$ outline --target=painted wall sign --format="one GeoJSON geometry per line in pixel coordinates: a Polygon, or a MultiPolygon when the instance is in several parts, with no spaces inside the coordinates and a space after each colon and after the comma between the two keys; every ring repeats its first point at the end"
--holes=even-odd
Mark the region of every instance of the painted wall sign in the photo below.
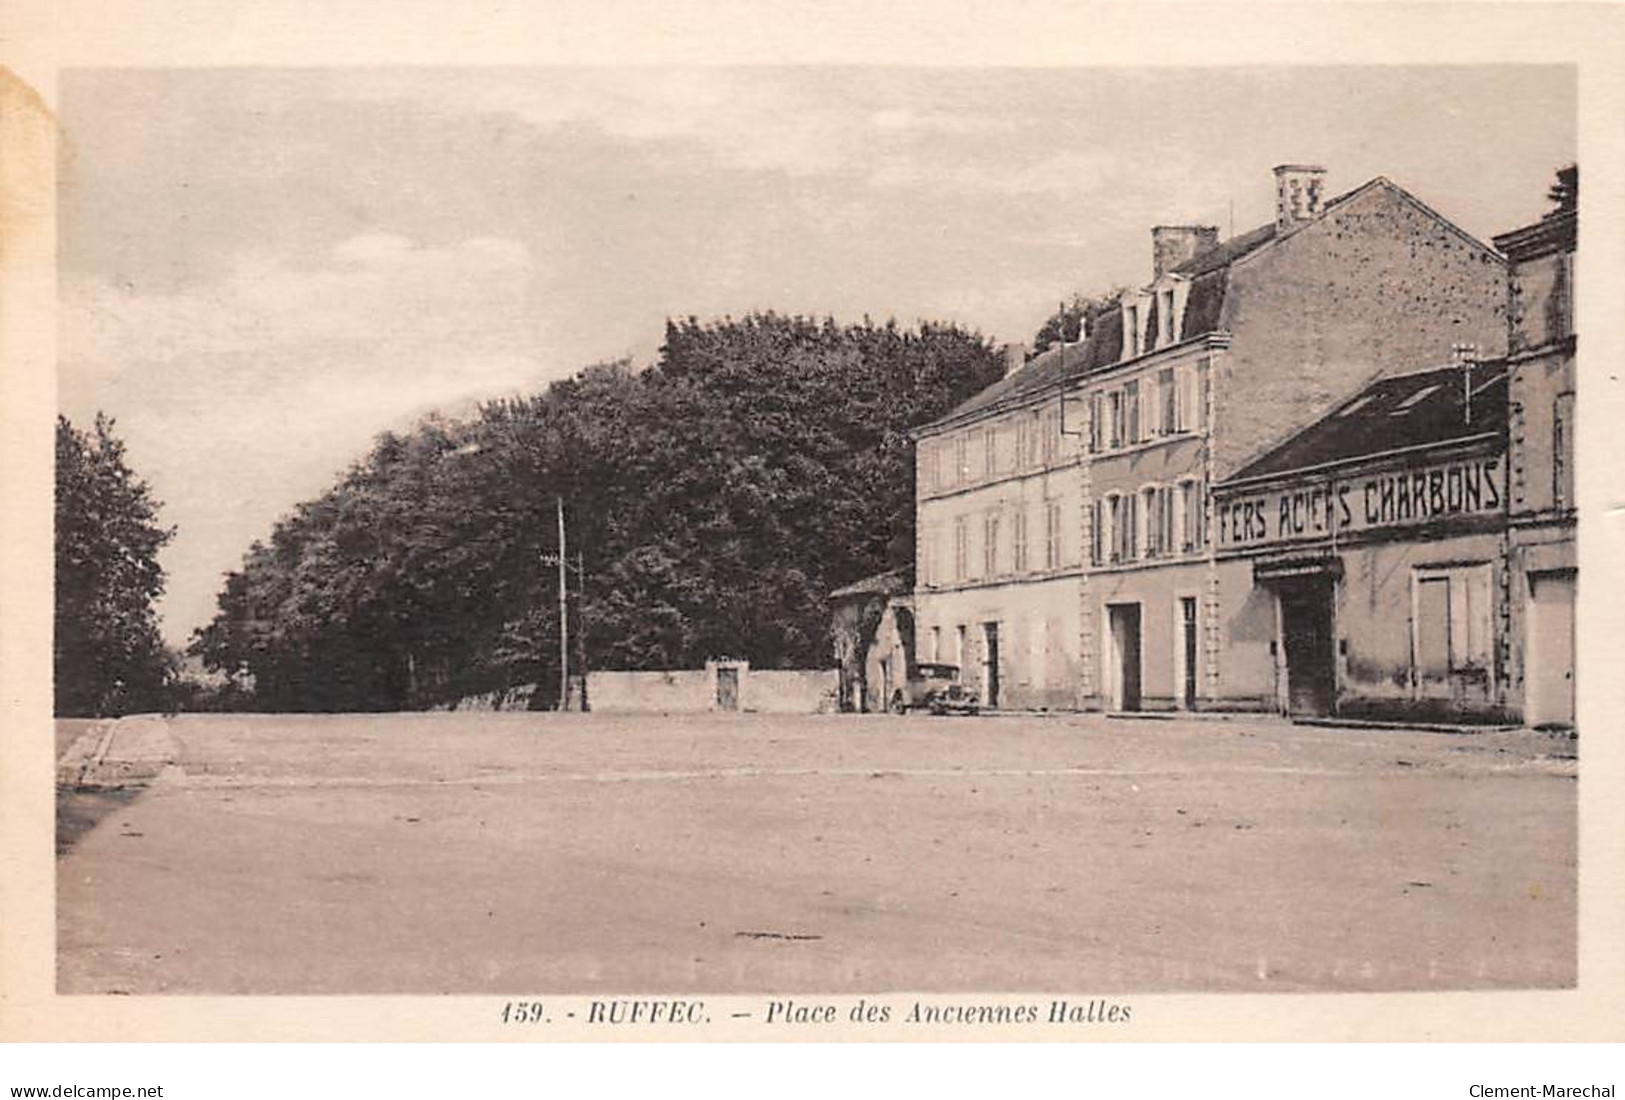
{"type": "Polygon", "coordinates": [[[1215,505],[1219,549],[1236,549],[1313,540],[1371,529],[1425,524],[1441,520],[1491,514],[1505,509],[1505,467],[1504,454],[1363,474],[1354,477],[1310,476],[1295,483],[1256,492],[1218,493],[1215,505]]]}

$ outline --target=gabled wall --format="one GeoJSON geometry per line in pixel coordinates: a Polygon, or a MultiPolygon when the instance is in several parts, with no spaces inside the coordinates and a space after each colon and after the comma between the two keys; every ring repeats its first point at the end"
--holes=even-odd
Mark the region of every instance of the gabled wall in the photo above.
{"type": "Polygon", "coordinates": [[[1215,479],[1230,475],[1251,458],[1311,422],[1372,376],[1450,362],[1453,344],[1475,343],[1483,357],[1499,357],[1507,348],[1505,263],[1490,248],[1476,243],[1391,184],[1379,179],[1307,224],[1232,265],[1221,325],[1233,334],[1231,351],[1219,361],[1214,387],[1213,461],[1215,479]]]}

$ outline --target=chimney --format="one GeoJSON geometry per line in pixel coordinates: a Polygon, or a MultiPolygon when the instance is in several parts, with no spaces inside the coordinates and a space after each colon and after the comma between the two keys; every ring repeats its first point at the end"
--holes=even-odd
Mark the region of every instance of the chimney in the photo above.
{"type": "Polygon", "coordinates": [[[1003,374],[1007,377],[1019,370],[1025,364],[1027,356],[1027,347],[1021,343],[1006,343],[1002,348],[1005,369],[1003,374]]]}
{"type": "Polygon", "coordinates": [[[1215,226],[1177,225],[1160,225],[1152,228],[1153,260],[1153,278],[1157,278],[1180,265],[1217,246],[1219,242],[1219,229],[1215,226]]]}
{"type": "Polygon", "coordinates": [[[1276,231],[1284,231],[1319,215],[1323,206],[1323,188],[1325,169],[1319,166],[1286,164],[1273,168],[1276,186],[1276,231]]]}

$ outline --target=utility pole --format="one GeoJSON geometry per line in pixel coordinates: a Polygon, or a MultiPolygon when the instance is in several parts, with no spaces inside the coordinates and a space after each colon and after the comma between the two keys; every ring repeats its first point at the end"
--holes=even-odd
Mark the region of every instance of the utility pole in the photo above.
{"type": "Polygon", "coordinates": [[[560,626],[560,657],[561,661],[559,710],[567,710],[569,675],[569,659],[567,569],[565,519],[562,495],[557,496],[558,554],[557,558],[560,626]]]}
{"type": "Polygon", "coordinates": [[[587,693],[588,673],[586,643],[586,623],[584,611],[585,590],[584,583],[584,556],[578,548],[576,565],[577,583],[576,599],[577,603],[577,630],[576,634],[577,656],[577,673],[582,682],[578,700],[578,710],[583,713],[591,709],[587,693]]]}

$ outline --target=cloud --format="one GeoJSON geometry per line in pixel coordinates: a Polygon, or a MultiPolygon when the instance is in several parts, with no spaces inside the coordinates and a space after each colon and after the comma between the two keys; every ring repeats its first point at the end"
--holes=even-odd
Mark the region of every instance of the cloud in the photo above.
{"type": "Polygon", "coordinates": [[[1065,150],[1036,158],[979,159],[946,166],[934,165],[921,160],[901,159],[883,164],[870,175],[868,182],[876,188],[911,188],[1020,196],[1065,193],[1082,195],[1102,188],[1125,168],[1121,157],[1108,151],[1065,150]]]}
{"type": "Polygon", "coordinates": [[[64,359],[70,370],[119,373],[211,355],[251,354],[272,357],[287,349],[346,344],[435,347],[471,340],[476,346],[509,346],[537,335],[527,310],[536,266],[528,247],[514,239],[474,238],[441,247],[426,247],[400,236],[367,233],[340,242],[314,263],[301,264],[262,250],[240,253],[225,279],[175,294],[150,294],[94,276],[71,280],[64,290],[64,359]]]}
{"type": "Polygon", "coordinates": [[[458,74],[385,71],[343,75],[328,86],[331,96],[376,101],[410,101],[424,110],[461,118],[470,112],[511,115],[544,134],[566,134],[571,127],[590,127],[628,144],[689,144],[706,157],[743,170],[780,172],[800,179],[838,173],[892,151],[898,141],[1008,129],[1010,120],[987,114],[950,110],[909,102],[923,94],[920,88],[844,71],[801,71],[795,75],[752,69],[706,68],[667,69],[635,68],[529,70],[471,80],[458,74]]]}
{"type": "Polygon", "coordinates": [[[538,266],[530,250],[513,239],[473,238],[433,247],[399,235],[369,234],[347,238],[304,264],[258,252],[241,254],[225,278],[179,294],[146,294],[101,278],[67,279],[62,290],[61,405],[78,422],[103,407],[115,413],[135,467],[148,478],[180,533],[163,556],[171,578],[164,610],[168,632],[178,636],[207,619],[220,574],[236,566],[250,541],[263,537],[290,502],[318,493],[384,429],[402,427],[430,411],[537,388],[545,371],[537,359],[547,332],[537,319],[538,266]]]}

